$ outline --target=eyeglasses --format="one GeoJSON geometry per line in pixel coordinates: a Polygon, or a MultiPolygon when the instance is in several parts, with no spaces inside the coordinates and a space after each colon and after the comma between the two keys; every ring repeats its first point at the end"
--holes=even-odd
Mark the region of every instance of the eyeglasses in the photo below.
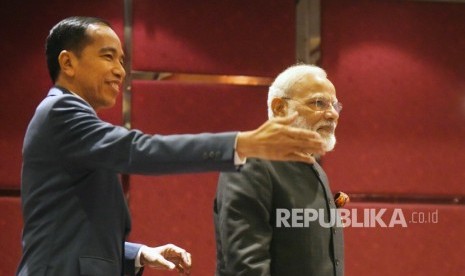
{"type": "Polygon", "coordinates": [[[338,114],[341,112],[342,108],[342,103],[338,102],[339,101],[333,102],[332,103],[329,99],[320,97],[312,99],[306,102],[303,102],[299,100],[287,97],[282,97],[282,99],[287,100],[293,100],[298,102],[304,105],[310,109],[314,111],[327,111],[331,109],[332,106],[338,114]]]}

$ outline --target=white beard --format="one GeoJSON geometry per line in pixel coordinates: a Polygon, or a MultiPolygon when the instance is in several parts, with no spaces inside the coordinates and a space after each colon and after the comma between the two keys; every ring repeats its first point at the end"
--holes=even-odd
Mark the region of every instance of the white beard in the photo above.
{"type": "MultiPolygon", "coordinates": [[[[325,143],[324,147],[324,151],[327,152],[331,151],[334,149],[336,142],[336,138],[334,133],[329,134],[325,132],[325,133],[318,132],[317,129],[323,126],[330,126],[334,125],[334,123],[326,121],[321,121],[317,122],[314,126],[309,126],[306,122],[304,118],[300,116],[298,116],[296,120],[293,122],[292,126],[294,126],[300,128],[309,130],[316,131],[320,134],[325,143]]],[[[293,108],[290,108],[290,113],[294,112],[293,108]]]]}

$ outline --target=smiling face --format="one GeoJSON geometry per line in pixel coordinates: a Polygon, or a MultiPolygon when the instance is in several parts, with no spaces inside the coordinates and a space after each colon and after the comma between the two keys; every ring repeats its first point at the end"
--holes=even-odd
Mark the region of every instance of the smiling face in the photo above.
{"type": "Polygon", "coordinates": [[[99,24],[90,24],[86,32],[92,41],[78,54],[68,51],[63,51],[60,55],[60,65],[62,73],[56,85],[61,85],[82,97],[85,100],[96,110],[111,107],[114,105],[122,83],[125,76],[125,71],[123,67],[123,62],[124,56],[119,38],[111,28],[107,26],[99,24]]]}

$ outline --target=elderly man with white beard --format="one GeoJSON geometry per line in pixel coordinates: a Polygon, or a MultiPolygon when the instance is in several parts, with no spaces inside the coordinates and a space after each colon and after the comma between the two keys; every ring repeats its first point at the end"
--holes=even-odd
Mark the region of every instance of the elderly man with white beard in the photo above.
{"type": "MultiPolygon", "coordinates": [[[[219,178],[217,192],[214,204],[214,217],[217,247],[217,276],[261,275],[290,276],[316,275],[320,276],[343,275],[344,271],[343,238],[341,225],[326,175],[321,167],[316,163],[311,165],[300,162],[280,162],[257,159],[248,159],[240,174],[222,173],[219,178]]],[[[328,79],[325,71],[317,66],[298,64],[287,69],[280,74],[269,88],[267,105],[269,118],[282,117],[297,112],[299,116],[293,125],[318,132],[325,142],[325,151],[332,151],[336,143],[335,131],[342,106],[337,100],[335,87],[328,79]]]]}

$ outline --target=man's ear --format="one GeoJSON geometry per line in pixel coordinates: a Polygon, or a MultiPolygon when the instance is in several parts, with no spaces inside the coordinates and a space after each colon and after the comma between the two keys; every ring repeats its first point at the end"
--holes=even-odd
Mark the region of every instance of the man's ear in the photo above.
{"type": "Polygon", "coordinates": [[[271,109],[273,113],[274,117],[284,117],[288,115],[288,107],[287,103],[284,99],[280,98],[274,98],[271,103],[271,109]]]}
{"type": "Polygon", "coordinates": [[[64,74],[69,77],[73,77],[75,73],[75,67],[77,60],[76,56],[71,52],[66,50],[62,50],[58,57],[58,61],[60,66],[60,71],[64,74]]]}

